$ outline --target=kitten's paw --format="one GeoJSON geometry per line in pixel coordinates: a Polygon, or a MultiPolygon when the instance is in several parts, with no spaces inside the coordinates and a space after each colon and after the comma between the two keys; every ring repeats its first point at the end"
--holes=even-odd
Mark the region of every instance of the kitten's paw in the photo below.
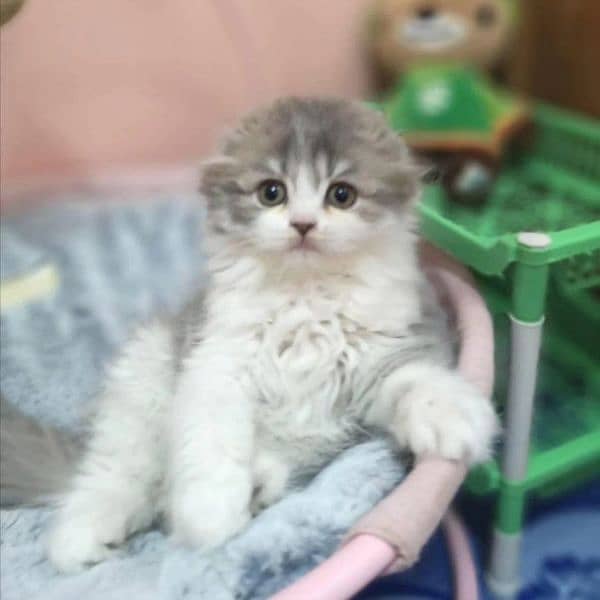
{"type": "Polygon", "coordinates": [[[412,387],[409,393],[399,402],[395,422],[396,434],[399,440],[407,445],[415,455],[435,455],[454,460],[464,460],[471,464],[483,462],[490,457],[493,440],[499,431],[498,420],[490,401],[474,387],[457,374],[441,372],[435,379],[420,382],[412,387]]]}
{"type": "Polygon", "coordinates": [[[149,512],[145,512],[138,507],[134,508],[120,497],[94,497],[68,504],[60,510],[56,521],[49,533],[47,544],[48,558],[59,571],[66,573],[74,573],[110,557],[115,551],[115,547],[123,542],[128,535],[150,524],[152,517],[149,512]]]}
{"type": "Polygon", "coordinates": [[[290,466],[278,455],[263,450],[257,453],[255,460],[253,477],[254,481],[254,488],[251,503],[251,513],[255,515],[274,503],[282,497],[288,483],[290,474],[290,466]]]}
{"type": "Polygon", "coordinates": [[[48,558],[58,571],[65,573],[76,573],[96,563],[106,560],[114,551],[104,540],[103,529],[100,523],[82,516],[56,524],[50,533],[47,545],[48,558]]]}
{"type": "Polygon", "coordinates": [[[250,481],[244,481],[234,485],[225,485],[225,481],[218,486],[213,482],[208,482],[189,484],[183,489],[174,490],[171,506],[170,522],[174,539],[178,542],[195,547],[214,547],[221,544],[243,529],[249,521],[251,517],[249,506],[250,501],[251,487],[250,481]]]}

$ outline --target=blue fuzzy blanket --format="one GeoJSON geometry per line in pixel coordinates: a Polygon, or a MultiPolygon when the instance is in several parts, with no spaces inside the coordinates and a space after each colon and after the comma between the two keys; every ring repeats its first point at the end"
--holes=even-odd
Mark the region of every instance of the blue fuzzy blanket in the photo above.
{"type": "MultiPolygon", "coordinates": [[[[62,280],[54,296],[2,312],[1,388],[4,395],[28,413],[56,425],[76,430],[97,390],[107,361],[118,349],[134,325],[156,313],[174,312],[202,277],[202,262],[197,232],[201,213],[190,198],[155,197],[150,203],[147,196],[125,205],[103,197],[88,197],[85,204],[65,201],[45,209],[4,219],[1,238],[2,277],[21,272],[42,261],[53,261],[62,280]]],[[[1,510],[0,594],[3,600],[127,598],[133,600],[194,598],[212,600],[264,598],[315,566],[333,551],[348,528],[400,480],[403,471],[384,441],[371,441],[349,450],[324,470],[311,483],[261,514],[244,533],[214,552],[188,551],[178,548],[157,530],[134,537],[119,556],[73,577],[58,575],[44,557],[43,536],[50,511],[41,509],[1,510]]]]}

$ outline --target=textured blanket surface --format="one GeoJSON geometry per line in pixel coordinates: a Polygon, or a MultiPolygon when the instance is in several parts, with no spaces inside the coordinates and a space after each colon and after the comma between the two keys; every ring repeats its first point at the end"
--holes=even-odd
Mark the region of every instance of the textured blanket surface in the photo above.
{"type": "MultiPolygon", "coordinates": [[[[21,273],[40,261],[54,261],[61,279],[57,292],[50,297],[2,312],[1,392],[24,411],[50,423],[77,431],[99,386],[105,366],[136,324],[158,313],[172,313],[203,278],[201,247],[197,228],[203,213],[192,199],[155,194],[155,199],[128,197],[125,205],[118,196],[86,197],[81,204],[81,193],[49,208],[6,218],[2,226],[2,273],[21,273]]],[[[247,530],[221,548],[211,552],[189,551],[176,547],[158,530],[135,536],[117,557],[75,576],[59,576],[45,559],[43,541],[50,509],[1,510],[1,565],[0,594],[3,600],[58,599],[202,599],[263,598],[304,573],[331,553],[349,527],[401,479],[402,469],[385,441],[371,441],[350,449],[320,473],[306,488],[296,491],[255,519],[247,530]]]]}

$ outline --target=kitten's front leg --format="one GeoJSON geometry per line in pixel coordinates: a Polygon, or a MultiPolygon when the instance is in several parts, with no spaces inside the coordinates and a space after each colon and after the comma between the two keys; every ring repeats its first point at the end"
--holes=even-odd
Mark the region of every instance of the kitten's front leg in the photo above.
{"type": "Polygon", "coordinates": [[[367,415],[367,423],[382,427],[390,431],[402,447],[407,447],[417,456],[436,455],[455,460],[464,460],[471,464],[482,462],[489,458],[493,440],[498,431],[498,420],[490,400],[455,371],[435,364],[408,364],[396,370],[383,383],[378,397],[367,415]]]}
{"type": "Polygon", "coordinates": [[[72,572],[105,559],[112,553],[114,546],[123,542],[126,537],[150,525],[161,509],[165,459],[165,424],[166,410],[172,394],[173,373],[171,335],[167,328],[157,324],[143,329],[127,346],[109,374],[104,393],[99,399],[97,413],[92,423],[91,438],[68,490],[62,498],[49,535],[48,554],[51,561],[61,571],[72,572]]]}
{"type": "Polygon", "coordinates": [[[170,523],[175,539],[191,545],[209,547],[220,544],[243,528],[249,520],[253,484],[252,475],[252,464],[254,429],[252,403],[248,393],[248,387],[243,385],[240,372],[235,368],[223,349],[219,348],[213,353],[198,350],[186,364],[175,400],[172,428],[170,510],[170,523]]]}

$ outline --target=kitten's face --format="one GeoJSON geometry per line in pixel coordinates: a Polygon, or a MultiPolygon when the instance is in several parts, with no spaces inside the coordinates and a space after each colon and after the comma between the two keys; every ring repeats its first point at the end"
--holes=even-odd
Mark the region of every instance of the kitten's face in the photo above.
{"type": "Polygon", "coordinates": [[[378,242],[383,236],[402,233],[418,188],[418,175],[403,142],[387,125],[381,115],[358,103],[340,100],[284,99],[247,117],[225,141],[222,154],[205,165],[202,175],[201,190],[207,201],[210,234],[237,244],[241,252],[256,252],[286,259],[316,258],[354,253],[378,242]]]}

